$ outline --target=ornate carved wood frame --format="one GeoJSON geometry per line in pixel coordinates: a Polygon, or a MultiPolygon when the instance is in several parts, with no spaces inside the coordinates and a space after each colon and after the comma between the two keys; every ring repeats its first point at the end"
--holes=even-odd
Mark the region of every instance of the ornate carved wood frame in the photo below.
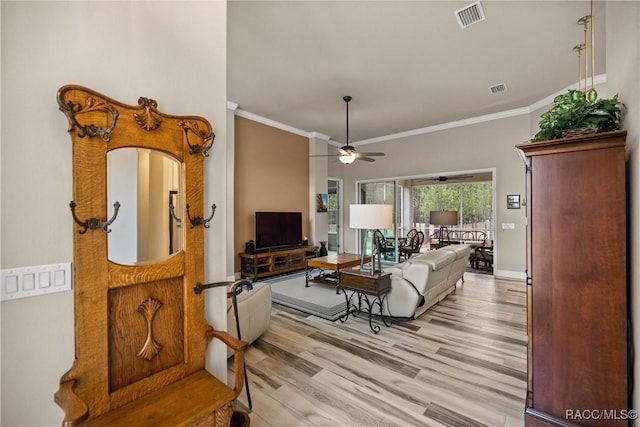
{"type": "MultiPolygon", "coordinates": [[[[58,91],[58,105],[69,121],[69,131],[73,145],[73,215],[80,225],[74,229],[75,360],[72,369],[62,376],[56,401],[66,412],[65,424],[74,424],[106,413],[204,369],[207,344],[213,334],[205,319],[203,295],[197,295],[193,290],[194,284],[204,282],[204,242],[203,229],[207,221],[203,212],[203,160],[213,143],[214,134],[206,118],[191,116],[172,116],[158,111],[156,100],[140,97],[137,106],[126,105],[86,88],[69,84],[58,91]],[[108,259],[107,228],[117,227],[117,217],[107,205],[107,152],[124,147],[147,148],[169,154],[180,162],[185,203],[174,213],[181,218],[192,218],[192,225],[182,226],[184,248],[164,261],[129,265],[120,265],[108,259]]],[[[229,390],[229,397],[234,399],[240,390],[243,381],[236,376],[236,390],[229,390]]]]}

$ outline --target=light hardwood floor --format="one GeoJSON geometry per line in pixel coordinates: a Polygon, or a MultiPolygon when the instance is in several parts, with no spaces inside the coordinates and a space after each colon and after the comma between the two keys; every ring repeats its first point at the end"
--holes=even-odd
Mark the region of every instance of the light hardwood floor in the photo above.
{"type": "MultiPolygon", "coordinates": [[[[465,282],[443,301],[428,310],[419,319],[382,328],[376,336],[363,318],[349,318],[346,323],[331,322],[274,304],[271,325],[268,331],[247,350],[246,359],[253,409],[250,415],[252,427],[345,426],[522,426],[526,391],[526,290],[523,282],[500,280],[488,275],[465,273],[465,282]]],[[[246,394],[244,389],[239,400],[246,405],[246,394]]]]}

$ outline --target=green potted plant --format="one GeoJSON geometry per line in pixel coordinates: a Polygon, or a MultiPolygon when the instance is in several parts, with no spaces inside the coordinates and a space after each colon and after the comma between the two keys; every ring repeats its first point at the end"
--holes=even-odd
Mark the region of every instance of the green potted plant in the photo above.
{"type": "Polygon", "coordinates": [[[554,99],[554,106],[542,115],[539,124],[541,130],[533,136],[532,141],[542,141],[589,133],[614,131],[620,129],[621,111],[617,95],[609,99],[599,99],[596,90],[592,88],[586,92],[579,90],[570,90],[566,93],[558,96],[554,99]]]}

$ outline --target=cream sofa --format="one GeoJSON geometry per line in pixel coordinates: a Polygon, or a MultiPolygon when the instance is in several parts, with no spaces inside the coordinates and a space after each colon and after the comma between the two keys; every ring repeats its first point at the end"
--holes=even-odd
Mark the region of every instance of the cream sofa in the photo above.
{"type": "Polygon", "coordinates": [[[465,268],[469,260],[471,249],[472,251],[472,246],[467,244],[455,244],[439,248],[442,250],[450,251],[455,253],[456,257],[451,266],[451,271],[448,277],[448,287],[455,287],[458,281],[464,282],[464,276],[465,268]]]}
{"type": "MultiPolygon", "coordinates": [[[[237,297],[237,303],[238,315],[240,322],[240,329],[242,340],[250,344],[258,338],[269,328],[270,324],[272,304],[272,296],[270,284],[265,282],[252,283],[253,289],[249,290],[244,289],[237,297]]],[[[228,333],[237,338],[237,333],[236,322],[231,298],[229,298],[227,312],[227,325],[228,333]]],[[[228,352],[228,357],[232,356],[234,352],[228,352]]]]}
{"type": "Polygon", "coordinates": [[[387,303],[383,311],[385,315],[398,318],[417,318],[429,308],[443,299],[454,290],[458,281],[463,279],[464,270],[471,250],[470,246],[465,244],[457,244],[415,255],[405,262],[384,269],[385,272],[391,273],[391,290],[387,296],[387,303]]]}

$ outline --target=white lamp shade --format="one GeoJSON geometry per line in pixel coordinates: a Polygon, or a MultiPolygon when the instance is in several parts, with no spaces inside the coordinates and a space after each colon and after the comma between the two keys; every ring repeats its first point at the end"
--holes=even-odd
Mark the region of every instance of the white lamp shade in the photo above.
{"type": "Polygon", "coordinates": [[[437,225],[458,225],[458,211],[447,211],[443,210],[441,211],[430,211],[430,224],[437,225]]]}
{"type": "Polygon", "coordinates": [[[384,204],[352,204],[350,207],[350,228],[361,229],[389,229],[393,227],[393,206],[384,204]]]}

